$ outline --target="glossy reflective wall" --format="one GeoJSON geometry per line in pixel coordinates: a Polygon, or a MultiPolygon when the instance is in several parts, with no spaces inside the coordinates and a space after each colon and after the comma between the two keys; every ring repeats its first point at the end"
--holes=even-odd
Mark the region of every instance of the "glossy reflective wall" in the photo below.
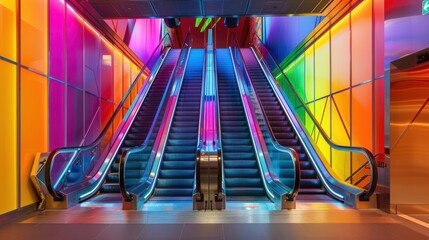
{"type": "Polygon", "coordinates": [[[429,33],[426,26],[429,21],[429,15],[422,15],[422,1],[411,1],[391,0],[385,2],[385,54],[384,65],[386,72],[386,79],[389,79],[390,105],[386,105],[387,113],[390,118],[390,127],[386,131],[387,139],[391,139],[386,146],[390,148],[390,211],[396,213],[429,213],[429,191],[427,185],[429,178],[429,170],[427,144],[428,133],[427,124],[429,120],[427,103],[428,91],[429,68],[427,63],[416,64],[416,56],[429,51],[429,33]]]}
{"type": "MultiPolygon", "coordinates": [[[[384,99],[384,82],[383,63],[378,60],[383,58],[383,33],[384,5],[374,0],[365,0],[335,22],[329,22],[329,18],[323,20],[330,25],[329,29],[311,44],[306,46],[297,57],[288,63],[282,63],[283,71],[292,83],[299,95],[304,101],[324,130],[334,142],[342,145],[366,147],[375,154],[384,153],[384,138],[383,133],[384,115],[383,109],[384,99]]],[[[298,109],[297,114],[303,123],[327,161],[338,175],[344,179],[348,177],[354,169],[360,166],[350,166],[350,160],[353,156],[338,152],[331,148],[322,138],[304,112],[298,109]]],[[[287,39],[282,26],[272,21],[265,22],[266,30],[266,43],[269,48],[281,49],[283,45],[288,49],[287,39]]],[[[308,28],[314,27],[314,23],[310,22],[308,28]]],[[[285,88],[285,83],[280,82],[281,86],[285,88]]],[[[282,57],[287,59],[287,55],[282,57]]]]}
{"type": "MultiPolygon", "coordinates": [[[[423,212],[428,212],[429,200],[429,189],[427,185],[429,178],[429,151],[427,145],[427,140],[429,136],[429,65],[428,63],[402,68],[404,61],[399,60],[392,63],[391,73],[390,90],[391,103],[390,110],[390,133],[391,179],[390,183],[391,197],[391,203],[395,213],[412,213],[421,212],[420,208],[427,209],[423,212]],[[417,209],[411,209],[417,206],[417,209]]],[[[415,62],[415,55],[411,58],[405,58],[406,62],[411,63],[415,62]]]]}
{"type": "MultiPolygon", "coordinates": [[[[0,201],[0,215],[32,204],[38,201],[29,177],[36,153],[47,152],[59,147],[87,144],[94,140],[108,121],[130,85],[141,69],[116,47],[109,42],[72,8],[62,0],[1,0],[0,5],[0,72],[2,76],[0,83],[0,100],[3,106],[0,121],[0,151],[4,155],[1,160],[0,189],[2,189],[2,201],[0,201]]],[[[147,39],[154,38],[150,45],[159,41],[160,31],[155,28],[151,31],[143,33],[147,39]]],[[[142,50],[146,56],[151,54],[152,49],[142,50]]]]}

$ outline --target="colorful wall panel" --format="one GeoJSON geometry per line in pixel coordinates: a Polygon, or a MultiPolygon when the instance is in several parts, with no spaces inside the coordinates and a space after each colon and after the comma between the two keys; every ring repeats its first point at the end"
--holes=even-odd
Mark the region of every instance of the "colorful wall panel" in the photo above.
{"type": "Polygon", "coordinates": [[[318,24],[323,18],[322,17],[308,16],[299,16],[289,17],[283,16],[281,17],[265,17],[263,20],[263,39],[267,47],[272,55],[279,63],[292,52],[295,48],[318,24]]]}
{"type": "MultiPolygon", "coordinates": [[[[293,52],[298,57],[293,60],[288,60],[288,55],[283,55],[279,62],[285,59],[290,63],[284,63],[284,71],[300,96],[329,137],[337,143],[348,146],[359,146],[366,147],[375,154],[383,152],[384,139],[383,132],[383,105],[384,93],[382,89],[383,83],[376,70],[383,66],[374,66],[374,64],[383,64],[378,60],[384,53],[380,50],[383,46],[383,42],[374,40],[382,38],[384,33],[373,31],[381,23],[374,21],[381,18],[378,14],[383,15],[383,5],[373,0],[364,0],[336,22],[332,24],[330,28],[312,43],[308,43],[301,55],[297,52],[293,52]],[[382,112],[373,114],[377,111],[382,112]]],[[[340,177],[346,179],[355,168],[360,166],[355,160],[355,156],[331,149],[314,126],[308,114],[302,113],[297,109],[297,114],[326,160],[340,177]]],[[[268,19],[265,23],[266,29],[266,44],[269,49],[274,49],[274,55],[279,58],[278,49],[288,48],[288,40],[284,35],[289,34],[289,27],[280,25],[268,19]]],[[[290,90],[284,88],[285,84],[279,81],[285,92],[290,90]]]]}
{"type": "MultiPolygon", "coordinates": [[[[28,206],[38,201],[30,179],[30,171],[37,153],[51,151],[59,147],[74,146],[91,143],[99,134],[112,115],[116,106],[121,100],[140,70],[136,64],[115,46],[109,42],[70,6],[62,0],[2,0],[0,4],[0,28],[2,35],[0,39],[0,70],[2,77],[0,84],[0,100],[4,106],[0,120],[0,151],[3,155],[1,162],[0,186],[3,198],[0,204],[0,215],[5,213],[28,206]]],[[[160,37],[156,30],[146,34],[147,39],[155,38],[148,45],[159,42],[160,37]]],[[[114,132],[113,127],[108,134],[114,132]]],[[[147,52],[153,52],[150,48],[147,52]]],[[[145,73],[141,78],[146,77],[145,73]]]]}
{"type": "Polygon", "coordinates": [[[15,0],[0,1],[0,28],[2,35],[0,39],[0,56],[2,56],[13,61],[16,61],[16,54],[17,56],[16,45],[16,4],[15,0]]]}
{"type": "Polygon", "coordinates": [[[2,168],[0,176],[0,187],[2,190],[2,198],[0,206],[0,214],[14,210],[18,207],[17,168],[18,167],[17,156],[17,86],[17,72],[16,65],[0,59],[0,71],[2,74],[2,79],[0,82],[0,100],[2,104],[2,116],[0,119],[0,151],[3,155],[0,161],[2,168]]]}
{"type": "Polygon", "coordinates": [[[21,121],[20,122],[20,137],[21,141],[20,148],[20,167],[21,172],[20,176],[21,194],[20,205],[25,206],[35,202],[39,199],[33,189],[33,186],[29,177],[34,160],[37,152],[48,152],[48,82],[46,77],[31,71],[21,68],[21,83],[20,106],[21,121]]]}

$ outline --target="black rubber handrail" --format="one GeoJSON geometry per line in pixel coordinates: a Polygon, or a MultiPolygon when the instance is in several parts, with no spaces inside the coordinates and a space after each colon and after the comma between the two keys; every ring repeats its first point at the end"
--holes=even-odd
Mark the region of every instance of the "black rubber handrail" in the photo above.
{"type": "MultiPolygon", "coordinates": [[[[69,162],[72,162],[67,166],[71,166],[80,152],[92,149],[91,154],[95,154],[100,143],[103,138],[107,133],[114,123],[114,121],[121,110],[125,102],[128,98],[132,91],[132,90],[137,83],[141,75],[147,68],[146,64],[141,70],[122,99],[112,116],[102,131],[97,138],[91,144],[83,146],[75,147],[70,147],[58,148],[49,154],[46,164],[45,176],[46,186],[49,192],[53,197],[54,201],[63,201],[65,197],[55,189],[52,184],[51,174],[53,162],[56,155],[62,152],[66,153],[68,152],[70,153],[75,152],[69,162]]],[[[151,55],[148,61],[148,64],[155,55],[157,50],[159,49],[167,38],[170,40],[171,46],[169,47],[174,47],[173,43],[169,34],[167,33],[162,39],[151,55]]],[[[67,169],[62,170],[67,172],[67,169]]]]}
{"type": "MultiPolygon", "coordinates": [[[[346,146],[337,144],[332,141],[327,135],[323,128],[320,125],[299,95],[296,90],[290,82],[290,81],[287,77],[283,72],[280,67],[271,55],[262,42],[262,41],[256,33],[254,33],[250,44],[255,49],[255,53],[259,54],[260,60],[266,61],[262,54],[259,50],[257,43],[254,43],[254,41],[259,41],[259,46],[263,47],[268,55],[272,60],[275,65],[276,69],[287,81],[285,81],[293,92],[295,96],[299,101],[301,105],[307,113],[311,120],[317,128],[327,143],[332,147],[338,150],[352,152],[360,153],[364,155],[371,169],[371,180],[370,185],[368,189],[364,189],[363,193],[359,196],[360,200],[367,201],[374,192],[376,188],[378,175],[376,161],[373,154],[367,149],[363,147],[346,146]]],[[[276,85],[281,89],[281,88],[276,81],[276,85]]]]}

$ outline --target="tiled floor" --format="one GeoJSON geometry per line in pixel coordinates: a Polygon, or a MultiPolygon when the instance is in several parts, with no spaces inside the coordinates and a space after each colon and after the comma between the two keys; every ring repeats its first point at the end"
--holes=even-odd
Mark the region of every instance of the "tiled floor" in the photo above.
{"type": "MultiPolygon", "coordinates": [[[[301,198],[297,203],[297,208],[293,210],[274,211],[271,204],[264,202],[249,202],[245,204],[234,202],[227,203],[227,209],[223,211],[191,211],[191,202],[183,202],[176,204],[158,201],[147,204],[142,211],[123,211],[120,204],[114,201],[102,204],[95,202],[87,202],[67,210],[49,210],[38,212],[19,221],[0,226],[0,239],[76,239],[80,240],[93,239],[209,239],[309,239],[366,239],[399,239],[413,240],[422,239],[429,239],[429,229],[423,226],[410,221],[417,218],[406,218],[394,215],[390,215],[378,210],[355,210],[328,198],[310,199],[301,198]]],[[[424,222],[429,217],[418,215],[419,221],[424,222]]]]}

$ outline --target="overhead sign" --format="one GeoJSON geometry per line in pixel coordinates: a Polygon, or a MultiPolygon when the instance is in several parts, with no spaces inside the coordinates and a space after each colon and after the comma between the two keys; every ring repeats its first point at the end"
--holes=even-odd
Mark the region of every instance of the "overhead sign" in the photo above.
{"type": "Polygon", "coordinates": [[[425,15],[429,13],[429,0],[424,0],[422,3],[422,15],[425,15]]]}

